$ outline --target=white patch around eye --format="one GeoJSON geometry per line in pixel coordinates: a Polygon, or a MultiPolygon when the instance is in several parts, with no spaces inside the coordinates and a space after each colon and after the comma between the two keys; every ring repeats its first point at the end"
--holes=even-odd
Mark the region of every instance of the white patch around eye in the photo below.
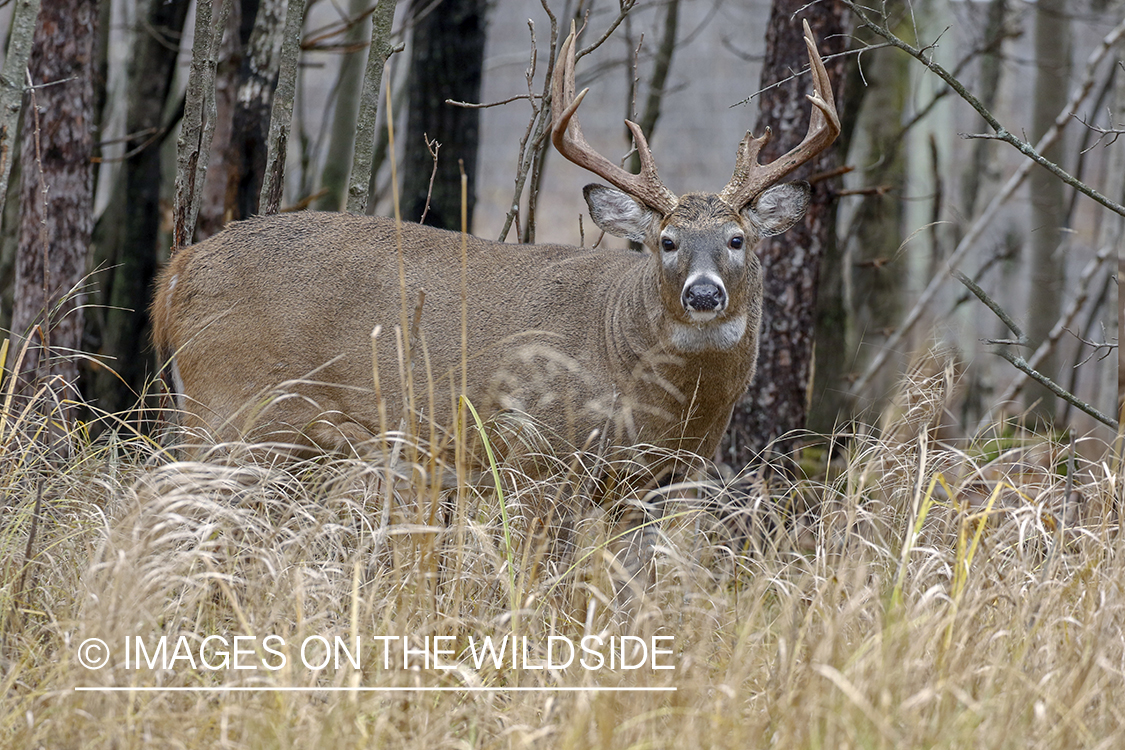
{"type": "Polygon", "coordinates": [[[671,341],[674,348],[680,351],[690,353],[714,350],[724,351],[734,348],[743,338],[747,329],[747,317],[745,313],[718,323],[691,325],[673,322],[672,326],[671,341]]]}

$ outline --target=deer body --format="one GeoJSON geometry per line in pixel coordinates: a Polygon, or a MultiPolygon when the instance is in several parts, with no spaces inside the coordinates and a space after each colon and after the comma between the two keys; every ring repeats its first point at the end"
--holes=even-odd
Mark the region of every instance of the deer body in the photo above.
{"type": "MultiPolygon", "coordinates": [[[[381,421],[373,387],[371,330],[382,329],[376,348],[387,425],[394,430],[408,414],[394,333],[405,301],[411,328],[419,292],[425,290],[413,368],[417,432],[426,436],[431,418],[441,433],[451,431],[461,379],[462,239],[459,234],[411,224],[401,225],[406,293],[400,288],[396,232],[393,220],[320,213],[298,213],[251,219],[178,253],[162,274],[152,312],[159,350],[175,357],[189,426],[206,428],[221,439],[248,437],[336,451],[379,433],[381,421]],[[257,414],[252,407],[272,392],[292,394],[257,414]],[[429,404],[424,365],[434,382],[434,400],[429,404]]],[[[482,414],[508,411],[528,413],[561,443],[580,446],[596,431],[610,446],[649,444],[706,455],[714,451],[735,402],[753,375],[760,310],[760,270],[752,251],[723,280],[727,288],[741,290],[722,316],[703,322],[692,321],[677,300],[669,315],[659,258],[627,250],[593,250],[551,245],[510,245],[466,237],[467,395],[482,414]]]]}
{"type": "MultiPolygon", "coordinates": [[[[829,82],[806,23],[805,33],[814,83],[809,133],[798,147],[766,166],[756,160],[769,135],[745,138],[739,146],[734,174],[722,192],[675,195],[662,184],[641,129],[630,123],[642,170],[632,175],[592,150],[574,115],[585,93],[574,95],[575,33],[563,43],[552,78],[552,141],[561,154],[615,186],[588,185],[584,192],[594,223],[610,234],[644,243],[650,252],[508,245],[390,220],[334,214],[301,213],[246,220],[176,255],[160,278],[152,313],[156,346],[175,363],[186,423],[224,439],[270,440],[327,450],[346,448],[403,425],[422,438],[434,433],[438,449],[454,430],[457,398],[463,391],[483,415],[527,414],[539,425],[550,447],[562,455],[592,443],[610,458],[626,457],[643,483],[655,482],[673,463],[668,450],[712,456],[737,401],[754,375],[762,297],[761,268],[753,251],[762,237],[783,232],[803,216],[809,185],[775,183],[830,144],[840,130],[829,82]],[[372,330],[380,331],[373,369],[372,330]],[[655,456],[639,444],[664,448],[655,456]]],[[[638,515],[632,514],[627,572],[640,574],[644,547],[638,515]]]]}

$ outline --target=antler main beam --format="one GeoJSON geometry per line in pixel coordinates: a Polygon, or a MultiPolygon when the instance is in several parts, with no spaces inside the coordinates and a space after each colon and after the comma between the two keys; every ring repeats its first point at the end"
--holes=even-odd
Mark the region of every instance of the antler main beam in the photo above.
{"type": "Polygon", "coordinates": [[[640,174],[634,174],[611,162],[592,148],[584,138],[579,122],[575,114],[588,89],[575,96],[575,33],[573,29],[562,45],[553,75],[552,86],[552,108],[553,114],[552,141],[559,152],[570,161],[598,176],[664,215],[669,214],[678,203],[678,198],[660,180],[649,146],[639,126],[626,119],[626,124],[633,136],[641,165],[640,174]]]}
{"type": "Polygon", "coordinates": [[[729,183],[720,193],[720,197],[738,211],[764,190],[827,148],[838,136],[841,128],[828,75],[813,38],[808,22],[803,21],[804,37],[808,52],[815,93],[807,96],[813,107],[807,134],[799,145],[775,161],[763,166],[757,162],[759,153],[772,136],[769,127],[761,138],[755,138],[749,131],[739,145],[734,173],[729,183]]]}

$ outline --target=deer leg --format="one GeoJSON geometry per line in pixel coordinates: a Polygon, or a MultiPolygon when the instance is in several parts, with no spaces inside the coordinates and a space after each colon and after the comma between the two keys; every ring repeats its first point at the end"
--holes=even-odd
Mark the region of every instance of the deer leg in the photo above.
{"type": "Polygon", "coordinates": [[[654,547],[658,539],[658,523],[660,516],[660,509],[653,505],[634,500],[620,507],[611,529],[609,549],[612,557],[611,566],[611,577],[615,591],[615,604],[619,612],[627,613],[634,619],[647,593],[651,588],[655,579],[654,547]]]}

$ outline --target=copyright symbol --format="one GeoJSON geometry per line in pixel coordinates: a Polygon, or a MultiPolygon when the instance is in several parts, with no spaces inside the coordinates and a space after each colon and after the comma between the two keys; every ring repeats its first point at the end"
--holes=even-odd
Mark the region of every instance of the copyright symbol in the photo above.
{"type": "Polygon", "coordinates": [[[107,645],[103,640],[96,638],[88,638],[80,644],[77,653],[77,657],[81,665],[86,668],[92,670],[96,670],[105,666],[109,659],[109,649],[107,645]]]}

